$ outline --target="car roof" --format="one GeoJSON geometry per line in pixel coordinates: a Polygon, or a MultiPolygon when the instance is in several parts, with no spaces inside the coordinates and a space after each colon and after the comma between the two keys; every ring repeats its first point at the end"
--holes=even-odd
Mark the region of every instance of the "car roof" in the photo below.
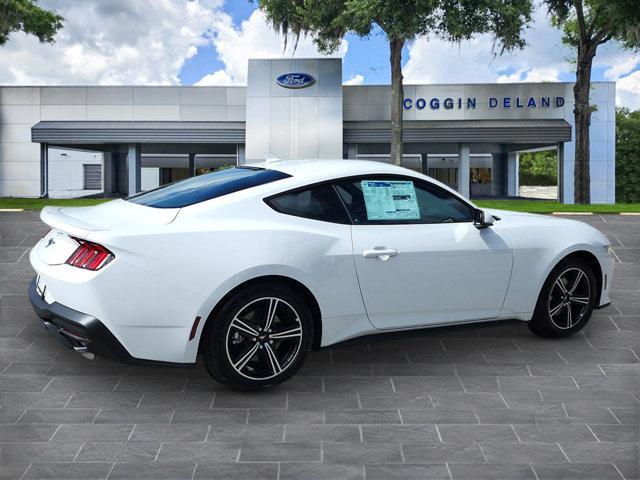
{"type": "MultiPolygon", "coordinates": [[[[473,203],[448,186],[432,178],[418,172],[398,166],[377,161],[353,160],[348,159],[318,160],[285,160],[276,159],[260,162],[252,162],[241,165],[238,167],[250,167],[263,168],[282,172],[290,176],[280,180],[263,184],[211,199],[215,205],[225,207],[231,203],[248,199],[263,199],[288,191],[341,178],[381,174],[386,175],[401,175],[421,179],[436,185],[474,207],[473,203]]],[[[212,206],[211,201],[204,201],[189,206],[182,215],[197,215],[199,211],[205,211],[212,206]]]]}
{"type": "Polygon", "coordinates": [[[384,174],[389,174],[419,176],[416,172],[408,169],[391,164],[375,161],[356,160],[344,159],[337,159],[333,160],[273,160],[264,162],[248,164],[248,166],[252,166],[276,170],[286,173],[296,178],[301,184],[310,183],[337,178],[359,175],[384,174]]]}
{"type": "Polygon", "coordinates": [[[447,185],[433,178],[416,171],[395,165],[378,161],[343,159],[301,160],[288,160],[274,159],[261,162],[252,163],[245,165],[281,171],[292,176],[276,184],[267,184],[266,189],[271,186],[280,191],[286,191],[290,189],[340,178],[365,175],[386,174],[404,175],[424,180],[443,188],[473,206],[473,202],[467,198],[462,197],[459,193],[447,185]]]}

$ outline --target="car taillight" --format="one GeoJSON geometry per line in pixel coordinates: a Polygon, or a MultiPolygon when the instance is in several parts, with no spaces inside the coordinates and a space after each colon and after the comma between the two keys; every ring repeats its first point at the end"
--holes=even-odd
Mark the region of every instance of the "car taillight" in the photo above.
{"type": "Polygon", "coordinates": [[[78,247],[71,256],[67,259],[66,264],[76,267],[94,271],[98,270],[111,261],[114,257],[114,255],[102,245],[73,237],[73,239],[79,243],[78,247]]]}

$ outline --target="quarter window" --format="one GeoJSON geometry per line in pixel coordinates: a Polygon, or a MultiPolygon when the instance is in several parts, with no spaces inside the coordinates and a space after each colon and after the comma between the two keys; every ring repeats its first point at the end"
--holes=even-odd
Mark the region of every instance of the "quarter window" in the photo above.
{"type": "Polygon", "coordinates": [[[302,190],[291,192],[268,199],[265,202],[278,212],[290,215],[302,217],[310,219],[335,223],[347,224],[350,223],[348,216],[333,187],[329,184],[317,185],[317,186],[302,190]]]}
{"type": "Polygon", "coordinates": [[[378,224],[417,223],[427,224],[438,223],[469,222],[473,220],[473,208],[445,190],[425,182],[416,179],[405,177],[391,177],[387,178],[375,177],[365,178],[344,180],[335,184],[336,189],[349,212],[354,224],[378,224]]]}

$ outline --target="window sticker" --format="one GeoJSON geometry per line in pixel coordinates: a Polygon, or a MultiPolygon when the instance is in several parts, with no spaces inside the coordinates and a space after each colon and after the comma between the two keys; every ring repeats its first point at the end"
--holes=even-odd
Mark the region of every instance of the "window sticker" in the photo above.
{"type": "Polygon", "coordinates": [[[364,197],[368,220],[417,220],[421,218],[414,185],[412,181],[362,180],[361,185],[364,197]]]}

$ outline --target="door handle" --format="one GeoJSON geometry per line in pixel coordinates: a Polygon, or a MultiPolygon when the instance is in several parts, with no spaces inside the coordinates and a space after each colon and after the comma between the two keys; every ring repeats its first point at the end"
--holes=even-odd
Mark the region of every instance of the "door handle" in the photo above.
{"type": "Polygon", "coordinates": [[[366,249],[362,251],[362,256],[366,258],[375,258],[377,257],[385,261],[389,259],[390,257],[398,255],[398,250],[391,248],[379,247],[375,247],[372,249],[366,249]]]}

